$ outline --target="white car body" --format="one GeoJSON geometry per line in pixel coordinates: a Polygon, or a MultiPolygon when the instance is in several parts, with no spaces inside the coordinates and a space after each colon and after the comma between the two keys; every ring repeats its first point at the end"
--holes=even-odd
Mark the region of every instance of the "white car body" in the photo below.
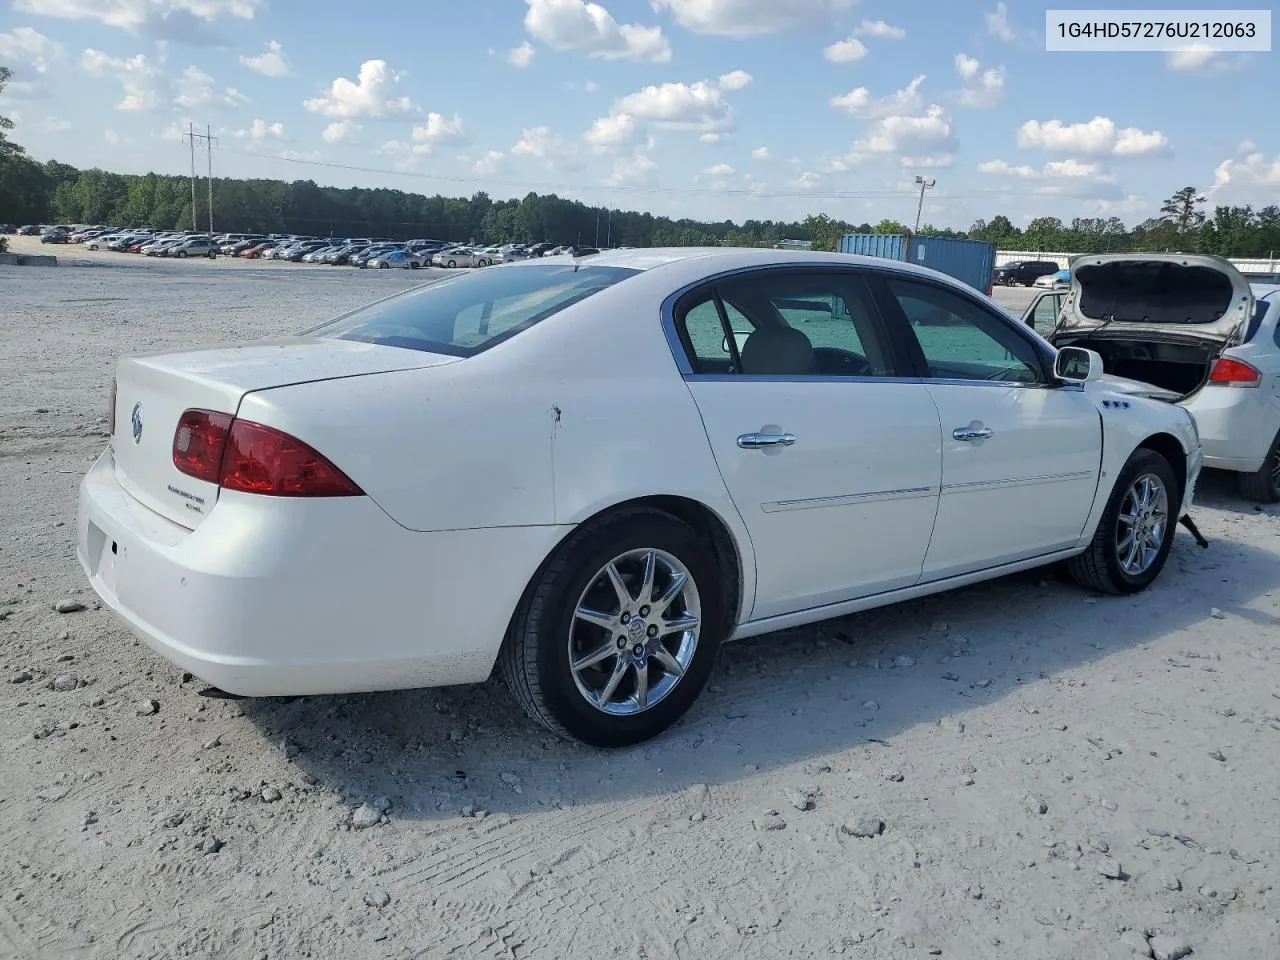
{"type": "Polygon", "coordinates": [[[447,267],[476,267],[489,265],[493,261],[481,252],[467,248],[442,251],[432,257],[432,265],[447,267]]]}
{"type": "Polygon", "coordinates": [[[1241,474],[1249,496],[1269,502],[1280,500],[1280,329],[1280,285],[1252,283],[1223,259],[1206,255],[1118,254],[1080,258],[1069,289],[1042,295],[1028,307],[1024,317],[1035,318],[1038,329],[1051,309],[1043,310],[1041,298],[1057,298],[1060,315],[1049,336],[1057,344],[1078,344],[1102,352],[1108,365],[1126,378],[1154,385],[1149,394],[1180,404],[1195,417],[1204,450],[1205,466],[1241,474]],[[1127,319],[1121,304],[1110,323],[1090,316],[1081,299],[1098,268],[1121,268],[1135,263],[1145,269],[1179,270],[1203,279],[1172,294],[1164,281],[1134,315],[1148,311],[1153,316],[1145,322],[1127,319]],[[1217,301],[1192,318],[1194,299],[1210,281],[1221,291],[1217,301]],[[1186,367],[1189,376],[1162,382],[1176,367],[1186,367]],[[1230,377],[1225,372],[1234,368],[1242,376],[1230,377]]]}
{"type": "MultiPolygon", "coordinates": [[[[1077,555],[1089,545],[1122,467],[1144,442],[1164,449],[1189,503],[1201,463],[1193,422],[1183,409],[1092,382],[1070,384],[880,376],[758,375],[696,373],[673,319],[678,296],[717,277],[791,276],[778,270],[820,270],[844,283],[875,274],[917,283],[1004,323],[1023,352],[1053,366],[1054,349],[978,293],[933,271],[880,259],[806,252],[685,248],[604,252],[586,262],[537,260],[453,277],[383,300],[334,323],[356,323],[420,296],[448,297],[548,277],[566,286],[621,269],[637,271],[480,352],[465,357],[327,336],[304,336],[118,361],[110,444],[81,484],[77,555],[96,594],[153,650],[220,689],[243,695],[320,694],[482,682],[489,676],[517,606],[544,564],[569,537],[627,504],[673,504],[708,525],[725,549],[726,639],[754,636],[945,590],[1077,555]],[[359,486],[359,495],[301,497],[243,492],[187,475],[175,466],[178,420],[193,407],[300,438],[359,486]]],[[[488,323],[477,308],[464,323],[488,323]]]]}

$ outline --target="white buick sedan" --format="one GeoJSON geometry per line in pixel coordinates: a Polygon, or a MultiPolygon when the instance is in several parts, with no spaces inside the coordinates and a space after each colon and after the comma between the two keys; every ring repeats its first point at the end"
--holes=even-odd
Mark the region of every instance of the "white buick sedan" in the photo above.
{"type": "Polygon", "coordinates": [[[911,599],[1058,560],[1092,589],[1123,594],[1146,588],[1164,566],[1183,505],[1190,502],[1202,459],[1195,424],[1184,408],[1129,391],[1126,381],[1103,381],[1099,355],[1077,347],[1058,350],[979,293],[933,271],[881,259],[775,250],[652,249],[533,261],[446,278],[373,303],[291,338],[120,360],[115,374],[111,444],[82,481],[78,556],[95,591],[153,650],[227,693],[260,696],[366,691],[483,682],[496,664],[525,710],[548,728],[600,746],[641,742],[677,721],[705,685],[720,643],[911,599]]]}

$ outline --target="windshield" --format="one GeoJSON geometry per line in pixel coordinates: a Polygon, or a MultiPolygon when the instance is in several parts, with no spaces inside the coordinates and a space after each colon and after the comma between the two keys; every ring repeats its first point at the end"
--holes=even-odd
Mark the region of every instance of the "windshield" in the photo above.
{"type": "Polygon", "coordinates": [[[442,280],[369,305],[350,314],[307,331],[303,335],[338,338],[465,357],[479,353],[579,301],[640,271],[613,267],[587,267],[565,264],[528,267],[501,267],[442,280]]]}

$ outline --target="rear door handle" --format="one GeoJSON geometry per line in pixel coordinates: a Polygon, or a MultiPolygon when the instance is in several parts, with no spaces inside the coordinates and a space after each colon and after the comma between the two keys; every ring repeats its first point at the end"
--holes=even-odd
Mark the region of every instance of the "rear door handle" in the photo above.
{"type": "Polygon", "coordinates": [[[779,446],[789,446],[795,443],[796,437],[789,433],[778,434],[748,433],[740,435],[737,439],[737,445],[743,449],[758,449],[779,446]]]}
{"type": "Polygon", "coordinates": [[[954,429],[952,435],[955,440],[962,441],[970,441],[984,439],[991,437],[994,433],[990,428],[973,425],[963,427],[958,427],[954,429]]]}

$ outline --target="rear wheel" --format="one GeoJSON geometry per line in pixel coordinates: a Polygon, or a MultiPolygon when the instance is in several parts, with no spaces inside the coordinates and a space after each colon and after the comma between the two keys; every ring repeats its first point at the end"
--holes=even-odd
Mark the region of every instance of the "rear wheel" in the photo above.
{"type": "Polygon", "coordinates": [[[1079,584],[1101,592],[1119,595],[1137,592],[1149,586],[1159,574],[1171,548],[1181,506],[1177,482],[1172,469],[1164,457],[1148,448],[1139,448],[1131,456],[1120,474],[1089,547],[1083,553],[1067,561],[1068,572],[1079,584]]]}
{"type": "Polygon", "coordinates": [[[451,259],[447,263],[448,268],[456,268],[456,261],[451,259]]]}
{"type": "Polygon", "coordinates": [[[1264,503],[1273,503],[1280,502],[1280,433],[1277,433],[1268,451],[1267,457],[1259,470],[1252,473],[1239,475],[1239,486],[1243,495],[1252,500],[1264,503]]]}
{"type": "Polygon", "coordinates": [[[693,528],[664,512],[637,508],[586,524],[560,547],[530,587],[515,614],[499,660],[505,682],[531,718],[555,732],[598,746],[623,746],[649,739],[676,722],[689,709],[708,679],[725,627],[720,577],[715,559],[693,528]]]}

